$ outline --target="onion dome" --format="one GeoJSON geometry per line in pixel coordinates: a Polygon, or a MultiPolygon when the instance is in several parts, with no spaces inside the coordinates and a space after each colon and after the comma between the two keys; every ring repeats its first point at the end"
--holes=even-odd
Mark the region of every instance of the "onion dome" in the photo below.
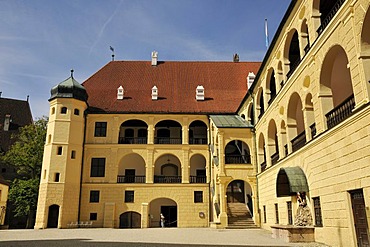
{"type": "Polygon", "coordinates": [[[49,100],[50,101],[56,98],[72,98],[87,102],[88,96],[85,88],[73,78],[73,70],[71,70],[71,76],[51,89],[51,96],[49,100]]]}

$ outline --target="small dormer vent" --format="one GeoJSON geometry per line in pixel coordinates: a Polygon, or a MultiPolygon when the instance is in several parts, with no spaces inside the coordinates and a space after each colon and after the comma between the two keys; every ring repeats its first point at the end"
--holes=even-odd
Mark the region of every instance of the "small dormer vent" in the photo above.
{"type": "Polygon", "coordinates": [[[196,89],[196,100],[199,101],[203,101],[204,99],[205,94],[204,89],[204,87],[202,85],[198,85],[196,89]]]}
{"type": "Polygon", "coordinates": [[[152,95],[151,93],[152,99],[153,100],[157,100],[158,98],[158,88],[155,86],[153,86],[152,91],[152,95]]]}
{"type": "Polygon", "coordinates": [[[249,72],[247,79],[247,83],[248,89],[250,88],[253,83],[255,78],[255,74],[253,72],[249,72]]]}
{"type": "Polygon", "coordinates": [[[117,93],[117,98],[118,100],[122,100],[124,97],[124,89],[121,85],[119,88],[118,86],[117,93]]]}
{"type": "Polygon", "coordinates": [[[158,52],[154,51],[153,51],[151,55],[152,55],[152,61],[151,65],[153,66],[157,66],[158,58],[158,52]]]}

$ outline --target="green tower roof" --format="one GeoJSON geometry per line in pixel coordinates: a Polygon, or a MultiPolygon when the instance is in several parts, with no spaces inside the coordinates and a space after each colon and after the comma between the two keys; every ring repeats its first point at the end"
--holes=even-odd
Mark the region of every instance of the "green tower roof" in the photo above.
{"type": "Polygon", "coordinates": [[[88,97],[87,93],[85,88],[73,78],[73,71],[71,71],[71,76],[51,89],[51,96],[49,100],[50,101],[56,98],[72,98],[77,99],[83,101],[87,101],[88,97]]]}

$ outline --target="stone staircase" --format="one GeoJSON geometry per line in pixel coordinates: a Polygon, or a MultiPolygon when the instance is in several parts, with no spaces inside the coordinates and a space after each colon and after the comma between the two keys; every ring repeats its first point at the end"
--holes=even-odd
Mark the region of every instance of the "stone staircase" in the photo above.
{"type": "Polygon", "coordinates": [[[228,221],[228,225],[227,229],[249,229],[258,228],[255,224],[249,211],[244,203],[228,203],[227,206],[228,221]]]}

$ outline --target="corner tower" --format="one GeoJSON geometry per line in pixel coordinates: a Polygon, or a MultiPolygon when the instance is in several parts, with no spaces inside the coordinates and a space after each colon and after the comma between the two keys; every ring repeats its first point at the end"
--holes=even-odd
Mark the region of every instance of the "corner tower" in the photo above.
{"type": "Polygon", "coordinates": [[[51,89],[49,120],[41,174],[35,229],[48,228],[65,228],[69,223],[78,221],[79,200],[80,192],[81,174],[85,121],[84,113],[87,108],[87,100],[88,96],[85,88],[76,81],[73,77],[73,70],[70,77],[51,89]]]}

